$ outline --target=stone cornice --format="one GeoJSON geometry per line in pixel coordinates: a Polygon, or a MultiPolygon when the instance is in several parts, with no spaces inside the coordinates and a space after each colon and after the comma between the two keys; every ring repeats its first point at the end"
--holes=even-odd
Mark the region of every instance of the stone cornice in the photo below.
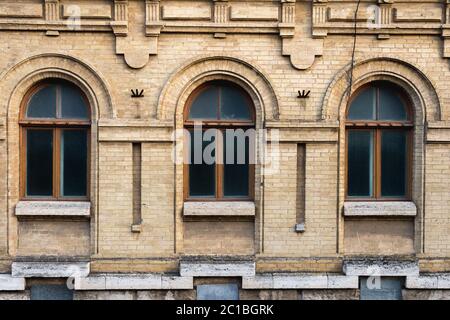
{"type": "MultiPolygon", "coordinates": [[[[257,10],[252,10],[256,4],[252,5],[252,1],[200,0],[191,2],[202,4],[202,6],[190,6],[189,10],[177,10],[172,1],[158,0],[146,0],[146,23],[150,26],[155,24],[160,27],[164,26],[170,22],[179,21],[185,26],[187,32],[192,32],[192,27],[204,26],[230,29],[230,33],[238,32],[242,33],[257,26],[262,28],[261,34],[276,26],[283,30],[282,35],[287,36],[287,30],[295,28],[295,0],[279,0],[278,4],[273,1],[269,1],[257,10]],[[208,10],[209,5],[212,14],[205,15],[208,10]],[[164,12],[171,13],[165,17],[164,12]],[[272,12],[278,12],[277,16],[272,12]]],[[[112,31],[121,23],[126,24],[128,0],[114,0],[91,4],[87,0],[80,8],[80,29],[72,30],[67,30],[67,21],[71,16],[69,8],[72,4],[62,3],[57,0],[42,0],[45,5],[40,6],[34,2],[29,5],[19,4],[13,2],[5,4],[0,9],[0,29],[39,30],[56,28],[60,31],[112,31]],[[106,29],[107,24],[112,27],[106,29]]],[[[440,29],[450,29],[450,25],[447,25],[450,13],[449,0],[433,0],[425,1],[411,0],[407,1],[381,0],[363,0],[357,20],[357,31],[365,34],[370,33],[376,34],[384,30],[399,34],[423,34],[438,34],[440,29]],[[378,6],[382,12],[383,8],[388,9],[381,13],[380,28],[367,29],[367,21],[373,19],[373,12],[366,10],[378,6]]],[[[313,7],[314,11],[312,20],[313,34],[320,37],[329,34],[353,33],[354,23],[354,13],[356,1],[328,0],[314,0],[313,7]]],[[[180,27],[177,32],[184,32],[180,27]]],[[[300,3],[305,1],[296,0],[300,3]]]]}
{"type": "Polygon", "coordinates": [[[148,52],[135,54],[127,39],[137,35],[129,35],[131,23],[142,23],[128,20],[130,2],[126,0],[106,0],[95,2],[86,1],[62,2],[58,0],[42,0],[42,5],[30,0],[30,4],[9,1],[0,8],[0,30],[45,31],[48,36],[58,36],[60,32],[113,32],[116,37],[116,54],[123,55],[128,65],[133,68],[141,68],[147,64],[149,56],[158,54],[158,38],[161,33],[209,33],[219,38],[224,38],[229,34],[278,34],[282,39],[282,54],[290,58],[293,67],[302,70],[311,67],[316,57],[322,55],[324,38],[331,35],[353,35],[356,27],[356,33],[362,35],[376,35],[381,40],[386,39],[393,35],[430,35],[441,36],[444,42],[443,57],[450,58],[450,0],[362,0],[359,12],[355,20],[356,1],[330,0],[313,0],[311,18],[311,33],[297,34],[298,5],[306,6],[307,0],[251,1],[205,0],[192,0],[183,8],[183,2],[168,0],[145,0],[141,10],[145,10],[144,33],[138,35],[143,43],[134,45],[148,47],[148,52]]]}

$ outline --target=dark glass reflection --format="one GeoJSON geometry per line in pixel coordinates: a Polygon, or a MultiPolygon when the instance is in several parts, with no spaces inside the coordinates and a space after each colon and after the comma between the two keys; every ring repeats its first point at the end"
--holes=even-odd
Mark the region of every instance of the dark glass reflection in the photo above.
{"type": "Polygon", "coordinates": [[[87,130],[63,130],[61,136],[61,194],[64,196],[75,196],[82,197],[87,195],[87,130]]]}
{"type": "Polygon", "coordinates": [[[27,153],[26,157],[27,161],[26,192],[27,196],[52,196],[53,164],[53,130],[37,130],[29,129],[26,131],[27,139],[27,153]]]}
{"type": "Polygon", "coordinates": [[[373,154],[373,132],[369,131],[364,131],[352,130],[348,132],[348,196],[353,197],[369,197],[373,195],[373,163],[374,159],[373,154]]]}
{"type": "Polygon", "coordinates": [[[219,90],[217,86],[213,86],[208,88],[199,94],[194,101],[191,106],[189,115],[189,119],[217,119],[218,115],[217,116],[218,111],[219,97],[219,90]]]}
{"type": "Polygon", "coordinates": [[[88,109],[82,95],[79,90],[70,85],[63,84],[65,85],[61,85],[61,117],[68,119],[89,119],[88,109]]]}
{"type": "Polygon", "coordinates": [[[231,132],[235,130],[231,130],[226,133],[224,141],[224,177],[223,184],[225,197],[242,197],[249,196],[249,138],[242,135],[235,135],[231,132]]]}
{"type": "Polygon", "coordinates": [[[403,102],[398,93],[391,89],[386,87],[380,88],[380,97],[379,116],[379,120],[388,121],[407,121],[407,116],[406,109],[403,102]]]}
{"type": "Polygon", "coordinates": [[[351,104],[348,113],[348,120],[376,120],[376,90],[373,86],[365,89],[361,92],[358,95],[351,104]]]}
{"type": "Polygon", "coordinates": [[[190,133],[190,153],[189,176],[189,197],[215,197],[215,172],[216,168],[215,159],[216,154],[215,149],[215,139],[214,135],[209,141],[203,141],[203,132],[191,130],[190,133]]]}
{"type": "Polygon", "coordinates": [[[220,108],[221,112],[220,118],[224,120],[251,120],[251,116],[250,111],[248,107],[248,100],[241,91],[234,87],[230,86],[223,86],[221,89],[221,104],[220,108]]]}
{"type": "Polygon", "coordinates": [[[51,85],[45,87],[41,89],[32,96],[28,105],[27,112],[27,117],[32,118],[56,118],[56,86],[51,85]]]}
{"type": "Polygon", "coordinates": [[[406,196],[406,190],[407,152],[407,132],[403,131],[393,131],[386,130],[382,131],[381,152],[381,166],[382,166],[381,170],[382,174],[381,179],[381,192],[383,197],[402,197],[406,196]]]}

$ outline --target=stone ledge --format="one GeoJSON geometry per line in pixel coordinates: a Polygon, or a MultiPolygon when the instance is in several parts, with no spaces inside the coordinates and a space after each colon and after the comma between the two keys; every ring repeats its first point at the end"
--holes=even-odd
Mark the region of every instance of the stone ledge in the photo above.
{"type": "Polygon", "coordinates": [[[407,276],[405,285],[407,289],[450,289],[450,274],[446,273],[447,274],[442,274],[414,276],[407,276]]]}
{"type": "Polygon", "coordinates": [[[344,274],[351,276],[419,276],[419,267],[418,262],[414,261],[381,261],[359,260],[353,261],[344,261],[343,268],[344,274]]]}
{"type": "Polygon", "coordinates": [[[159,274],[100,274],[99,275],[95,275],[84,278],[75,278],[74,286],[75,290],[176,290],[174,289],[183,290],[189,290],[193,289],[193,277],[168,276],[159,274]]]}
{"type": "Polygon", "coordinates": [[[306,122],[301,122],[300,120],[284,119],[278,120],[267,120],[266,125],[267,128],[275,128],[300,129],[332,129],[337,130],[339,127],[339,121],[328,121],[306,122]]]}
{"type": "Polygon", "coordinates": [[[267,275],[258,275],[254,277],[243,277],[242,282],[242,288],[245,289],[357,289],[359,285],[358,280],[358,276],[330,275],[324,274],[269,274],[267,275]]]}
{"type": "Polygon", "coordinates": [[[50,216],[71,217],[75,216],[82,217],[90,217],[90,209],[91,205],[90,202],[83,202],[61,201],[21,201],[17,203],[15,210],[15,215],[20,217],[23,216],[50,216]]]}
{"type": "Polygon", "coordinates": [[[69,262],[12,262],[12,277],[23,277],[27,278],[31,277],[52,278],[80,277],[85,277],[89,275],[90,269],[90,262],[67,263],[69,262]]]}
{"type": "Polygon", "coordinates": [[[110,127],[111,128],[124,128],[129,130],[132,128],[174,128],[173,121],[161,120],[155,121],[157,120],[144,119],[146,120],[138,119],[99,119],[98,123],[98,127],[106,128],[110,127]]]}
{"type": "Polygon", "coordinates": [[[180,264],[180,275],[183,277],[234,277],[255,276],[255,263],[253,262],[209,262],[191,262],[182,261],[180,264]]]}
{"type": "Polygon", "coordinates": [[[368,216],[366,217],[379,216],[402,216],[413,217],[417,215],[417,209],[416,205],[412,202],[375,202],[344,202],[344,216],[351,217],[368,216]]]}
{"type": "Polygon", "coordinates": [[[213,201],[209,202],[184,202],[183,215],[186,216],[255,216],[255,204],[252,202],[243,201],[231,202],[218,202],[213,201]]]}
{"type": "Polygon", "coordinates": [[[15,278],[8,274],[0,274],[0,291],[21,291],[25,290],[25,278],[15,278]]]}

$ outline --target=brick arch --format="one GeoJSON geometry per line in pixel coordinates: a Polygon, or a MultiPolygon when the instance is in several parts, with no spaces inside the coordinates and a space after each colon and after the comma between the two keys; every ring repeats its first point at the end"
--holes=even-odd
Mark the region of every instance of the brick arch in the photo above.
{"type": "Polygon", "coordinates": [[[28,90],[36,83],[43,80],[51,78],[58,78],[67,80],[74,83],[85,93],[89,100],[92,114],[92,119],[107,118],[115,118],[114,103],[110,94],[109,86],[104,78],[90,66],[83,62],[75,58],[66,55],[58,54],[43,54],[30,57],[16,64],[0,76],[0,81],[3,91],[5,99],[0,104],[0,114],[6,115],[7,119],[14,119],[17,117],[23,97],[28,90]]]}
{"type": "MultiPolygon", "coordinates": [[[[113,107],[114,105],[107,82],[90,66],[72,57],[60,54],[43,54],[28,58],[14,65],[0,75],[0,84],[4,99],[0,101],[0,117],[6,119],[6,142],[5,146],[6,154],[6,164],[4,168],[4,173],[7,178],[7,183],[9,194],[7,205],[10,232],[13,234],[17,232],[17,219],[14,214],[14,207],[20,199],[20,168],[19,164],[20,154],[20,135],[19,116],[23,98],[30,88],[38,82],[51,78],[57,78],[67,80],[75,84],[85,93],[90,105],[92,123],[91,127],[90,168],[90,191],[93,214],[94,216],[96,211],[96,196],[98,188],[97,176],[98,172],[98,134],[97,119],[102,118],[115,118],[115,113],[113,107]]],[[[11,241],[9,249],[10,254],[14,255],[17,249],[16,244],[11,241]]]]}
{"type": "MultiPolygon", "coordinates": [[[[440,101],[434,85],[431,81],[424,73],[414,66],[404,61],[393,58],[374,58],[357,63],[354,68],[353,73],[353,91],[364,84],[377,80],[384,80],[392,82],[403,88],[410,97],[413,103],[414,112],[416,117],[416,122],[423,123],[427,120],[432,121],[437,121],[446,117],[442,113],[440,101]]],[[[350,66],[348,65],[339,72],[329,86],[326,93],[323,101],[322,116],[322,120],[333,121],[337,121],[343,119],[349,98],[348,91],[348,75],[350,66]]]]}
{"type": "MultiPolygon", "coordinates": [[[[443,118],[438,95],[433,84],[426,75],[409,63],[393,58],[374,58],[357,63],[354,68],[353,77],[353,92],[362,86],[373,81],[382,80],[391,82],[399,86],[408,94],[411,101],[414,114],[414,126],[412,158],[412,199],[417,207],[417,215],[414,220],[415,240],[414,246],[417,253],[422,251],[422,246],[424,203],[424,181],[425,177],[424,166],[426,154],[426,149],[424,143],[426,121],[437,121],[443,118]]],[[[340,164],[338,177],[339,195],[339,207],[341,211],[345,198],[346,162],[346,135],[345,118],[348,102],[348,80],[349,64],[338,73],[328,88],[323,101],[322,120],[334,122],[339,122],[339,137],[338,144],[340,164]]],[[[344,226],[345,220],[340,216],[340,225],[344,226]]],[[[344,247],[341,239],[341,249],[344,247]]]]}
{"type": "Polygon", "coordinates": [[[157,117],[162,120],[172,120],[182,115],[183,110],[187,99],[192,91],[201,84],[208,81],[221,79],[234,82],[239,85],[249,93],[253,100],[259,119],[277,119],[279,114],[278,103],[278,99],[271,85],[270,79],[257,68],[246,62],[233,57],[215,56],[206,56],[208,57],[197,58],[190,61],[174,72],[160,95],[158,104],[157,117]]]}

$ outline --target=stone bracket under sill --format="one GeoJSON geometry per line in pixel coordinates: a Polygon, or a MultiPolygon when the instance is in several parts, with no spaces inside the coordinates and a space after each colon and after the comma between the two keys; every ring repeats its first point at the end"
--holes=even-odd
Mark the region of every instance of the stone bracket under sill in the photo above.
{"type": "Polygon", "coordinates": [[[417,208],[414,202],[409,201],[389,202],[374,201],[372,202],[356,202],[344,202],[344,216],[348,217],[414,217],[417,215],[417,208]]]}
{"type": "Polygon", "coordinates": [[[209,216],[226,217],[251,217],[255,216],[255,203],[248,201],[224,202],[218,202],[213,201],[209,202],[184,202],[183,215],[187,217],[205,217],[209,216]]]}
{"type": "Polygon", "coordinates": [[[61,217],[90,217],[91,211],[91,202],[53,201],[20,201],[16,206],[15,211],[15,215],[19,217],[44,217],[48,216],[61,217]]]}

